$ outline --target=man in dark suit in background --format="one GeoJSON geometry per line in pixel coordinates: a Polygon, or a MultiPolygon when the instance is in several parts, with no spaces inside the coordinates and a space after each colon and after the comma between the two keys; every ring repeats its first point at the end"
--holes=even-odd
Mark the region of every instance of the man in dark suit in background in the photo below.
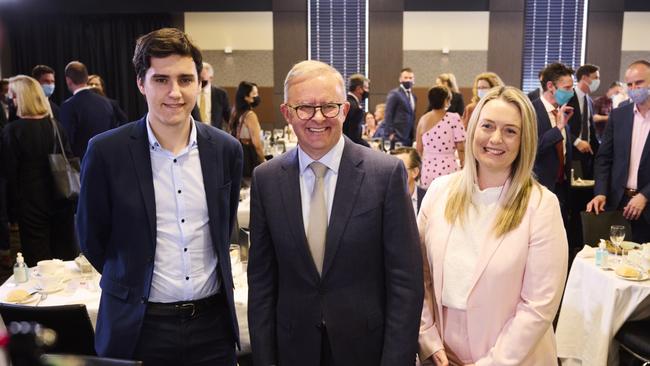
{"type": "Polygon", "coordinates": [[[417,216],[423,199],[427,189],[422,188],[418,185],[421,169],[421,159],[416,149],[411,147],[402,147],[390,151],[391,154],[403,161],[407,171],[408,180],[407,180],[409,192],[413,206],[413,210],[417,216]]]}
{"type": "Polygon", "coordinates": [[[362,138],[363,124],[365,121],[365,111],[361,108],[360,103],[365,102],[369,95],[369,80],[364,75],[358,74],[354,74],[349,77],[348,86],[347,100],[350,105],[350,109],[345,119],[343,126],[343,133],[354,142],[362,145],[368,147],[368,143],[362,138]]]}
{"type": "Polygon", "coordinates": [[[86,66],[78,61],[72,61],[65,67],[65,74],[66,84],[69,90],[73,95],[62,104],[60,114],[61,122],[67,134],[74,156],[83,159],[89,140],[96,135],[117,126],[117,120],[112,105],[108,99],[93,92],[88,84],[88,72],[86,66]]]}
{"type": "Polygon", "coordinates": [[[345,99],[345,83],[338,71],[320,61],[302,61],[289,70],[284,86],[285,93],[281,111],[298,138],[298,147],[257,167],[254,172],[251,193],[251,244],[248,269],[249,291],[249,325],[255,366],[351,365],[360,366],[405,366],[414,364],[423,296],[422,261],[415,218],[408,195],[405,167],[397,158],[357,145],[342,135],[342,125],[349,107],[345,99]]]}
{"type": "Polygon", "coordinates": [[[416,97],[411,93],[415,80],[413,71],[409,68],[405,68],[401,70],[399,80],[400,86],[390,91],[387,96],[384,123],[385,134],[392,141],[391,146],[391,150],[394,146],[394,142],[400,142],[405,146],[412,146],[414,134],[416,97]]]}
{"type": "Polygon", "coordinates": [[[573,160],[580,161],[582,173],[581,179],[593,179],[593,168],[594,156],[598,150],[599,143],[596,137],[596,131],[593,119],[593,101],[589,95],[597,90],[600,84],[599,67],[594,65],[588,64],[579,67],[576,73],[577,86],[574,89],[575,93],[567,105],[573,107],[574,113],[568,123],[571,132],[572,154],[573,160]]]}
{"type": "Polygon", "coordinates": [[[545,68],[542,73],[542,86],[544,90],[542,96],[532,102],[537,115],[538,139],[538,145],[536,157],[533,169],[538,181],[556,195],[560,203],[565,223],[567,219],[566,203],[570,180],[570,165],[572,153],[571,136],[570,130],[566,126],[573,113],[573,108],[567,104],[573,96],[573,70],[560,63],[552,63],[545,68]]]}
{"type": "Polygon", "coordinates": [[[229,240],[237,210],[242,168],[242,151],[239,142],[224,132],[190,118],[200,88],[198,78],[201,67],[201,53],[181,30],[165,28],[150,33],[138,39],[133,59],[139,91],[145,96],[149,111],[144,118],[99,135],[91,140],[83,163],[77,223],[82,251],[102,275],[101,284],[102,290],[95,342],[97,353],[102,356],[142,360],[145,365],[234,366],[238,331],[233,296],[233,283],[229,253],[229,240]]]}
{"type": "Polygon", "coordinates": [[[208,62],[203,62],[203,68],[200,75],[201,89],[197,102],[198,112],[198,116],[192,115],[197,119],[203,122],[208,123],[217,128],[223,129],[224,124],[227,126],[229,122],[231,112],[228,99],[227,92],[219,87],[212,85],[214,73],[213,67],[208,62]]]}
{"type": "Polygon", "coordinates": [[[528,93],[527,96],[531,102],[539,98],[542,92],[542,88],[541,84],[542,80],[542,75],[543,69],[538,72],[538,78],[540,82],[540,83],[539,87],[528,93]]]}
{"type": "Polygon", "coordinates": [[[627,103],[613,110],[610,115],[595,163],[595,196],[587,205],[586,210],[597,214],[604,210],[623,210],[623,215],[630,221],[632,230],[632,240],[641,243],[650,241],[650,211],[646,205],[650,196],[650,63],[646,59],[632,62],[625,74],[625,80],[632,103],[627,103]]]}
{"type": "Polygon", "coordinates": [[[50,67],[46,65],[36,65],[32,70],[32,77],[38,81],[42,88],[47,98],[54,116],[57,121],[60,117],[60,108],[56,103],[52,102],[51,97],[55,90],[55,74],[54,70],[50,67]]]}

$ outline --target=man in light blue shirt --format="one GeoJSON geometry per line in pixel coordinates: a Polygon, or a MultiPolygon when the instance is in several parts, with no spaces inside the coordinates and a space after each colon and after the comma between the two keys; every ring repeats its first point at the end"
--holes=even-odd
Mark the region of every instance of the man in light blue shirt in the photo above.
{"type": "Polygon", "coordinates": [[[167,28],[152,32],[138,39],[133,60],[136,71],[138,88],[146,98],[149,112],[144,118],[99,135],[91,140],[82,166],[82,182],[77,221],[82,251],[101,274],[102,293],[96,331],[96,351],[101,356],[136,359],[151,365],[236,365],[235,348],[238,341],[238,330],[233,297],[233,283],[229,258],[229,240],[237,209],[242,167],[242,151],[238,141],[218,129],[193,120],[190,115],[200,89],[198,79],[202,65],[201,53],[180,30],[167,28]]]}

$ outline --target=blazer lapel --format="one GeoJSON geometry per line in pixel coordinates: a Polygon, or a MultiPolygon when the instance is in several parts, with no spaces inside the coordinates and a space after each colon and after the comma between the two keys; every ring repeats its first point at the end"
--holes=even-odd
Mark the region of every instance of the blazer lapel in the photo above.
{"type": "Polygon", "coordinates": [[[156,236],[156,219],[155,196],[153,184],[153,180],[151,163],[146,125],[146,117],[132,125],[131,139],[128,144],[137,178],[139,187],[142,195],[151,233],[153,249],[155,250],[156,236]]]}
{"type": "Polygon", "coordinates": [[[433,251],[432,256],[434,259],[434,263],[432,271],[432,279],[434,287],[434,294],[437,314],[436,321],[440,323],[439,329],[444,329],[444,320],[442,308],[443,274],[444,260],[449,239],[454,224],[446,224],[446,230],[441,230],[439,239],[443,245],[434,245],[431,247],[433,251]]]}
{"type": "MultiPolygon", "coordinates": [[[[213,225],[215,223],[229,222],[221,219],[220,214],[223,210],[218,203],[218,198],[215,183],[224,181],[218,177],[221,171],[216,168],[217,147],[209,134],[205,133],[202,126],[198,123],[194,123],[193,128],[197,128],[197,141],[205,194],[208,211],[208,216],[210,219],[210,230],[213,241],[213,245],[222,242],[218,228],[213,225]]],[[[223,254],[215,246],[215,249],[219,255],[223,254]]]]}
{"type": "Polygon", "coordinates": [[[302,253],[302,257],[315,278],[319,277],[317,269],[311,256],[304,228],[304,223],[302,214],[301,195],[298,156],[298,149],[293,149],[283,157],[282,168],[284,172],[280,177],[281,181],[279,183],[283,206],[286,213],[286,219],[289,223],[290,232],[293,237],[292,242],[298,243],[298,250],[302,253]]]}
{"type": "Polygon", "coordinates": [[[340,245],[341,237],[346,227],[355,204],[365,173],[360,166],[363,161],[360,154],[353,151],[357,148],[356,144],[345,138],[345,144],[339,169],[330,219],[328,226],[322,276],[323,279],[331,266],[337,251],[340,245]]]}

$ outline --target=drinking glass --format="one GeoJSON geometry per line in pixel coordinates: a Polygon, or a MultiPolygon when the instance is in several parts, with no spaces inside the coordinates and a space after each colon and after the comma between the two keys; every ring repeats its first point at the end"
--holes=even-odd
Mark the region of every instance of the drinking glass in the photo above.
{"type": "Polygon", "coordinates": [[[390,151],[391,141],[388,139],[384,139],[383,142],[383,149],[385,152],[389,152],[390,151]]]}
{"type": "Polygon", "coordinates": [[[612,225],[610,228],[610,238],[615,248],[615,253],[618,254],[618,249],[622,250],[621,251],[621,258],[618,260],[619,264],[622,262],[623,250],[621,247],[621,243],[622,243],[625,236],[625,227],[621,225],[612,225]]]}

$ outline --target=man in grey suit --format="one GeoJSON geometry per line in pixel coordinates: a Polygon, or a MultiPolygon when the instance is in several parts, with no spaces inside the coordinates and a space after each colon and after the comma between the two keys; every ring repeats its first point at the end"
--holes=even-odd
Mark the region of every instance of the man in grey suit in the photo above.
{"type": "Polygon", "coordinates": [[[422,261],[415,218],[407,190],[405,166],[398,159],[358,145],[342,135],[342,124],[349,109],[343,79],[338,71],[319,61],[302,61],[289,70],[284,86],[283,116],[293,128],[298,139],[298,147],[256,168],[251,189],[251,245],[248,269],[249,289],[249,323],[254,363],[258,366],[328,365],[387,366],[413,365],[423,298],[422,261]]]}

